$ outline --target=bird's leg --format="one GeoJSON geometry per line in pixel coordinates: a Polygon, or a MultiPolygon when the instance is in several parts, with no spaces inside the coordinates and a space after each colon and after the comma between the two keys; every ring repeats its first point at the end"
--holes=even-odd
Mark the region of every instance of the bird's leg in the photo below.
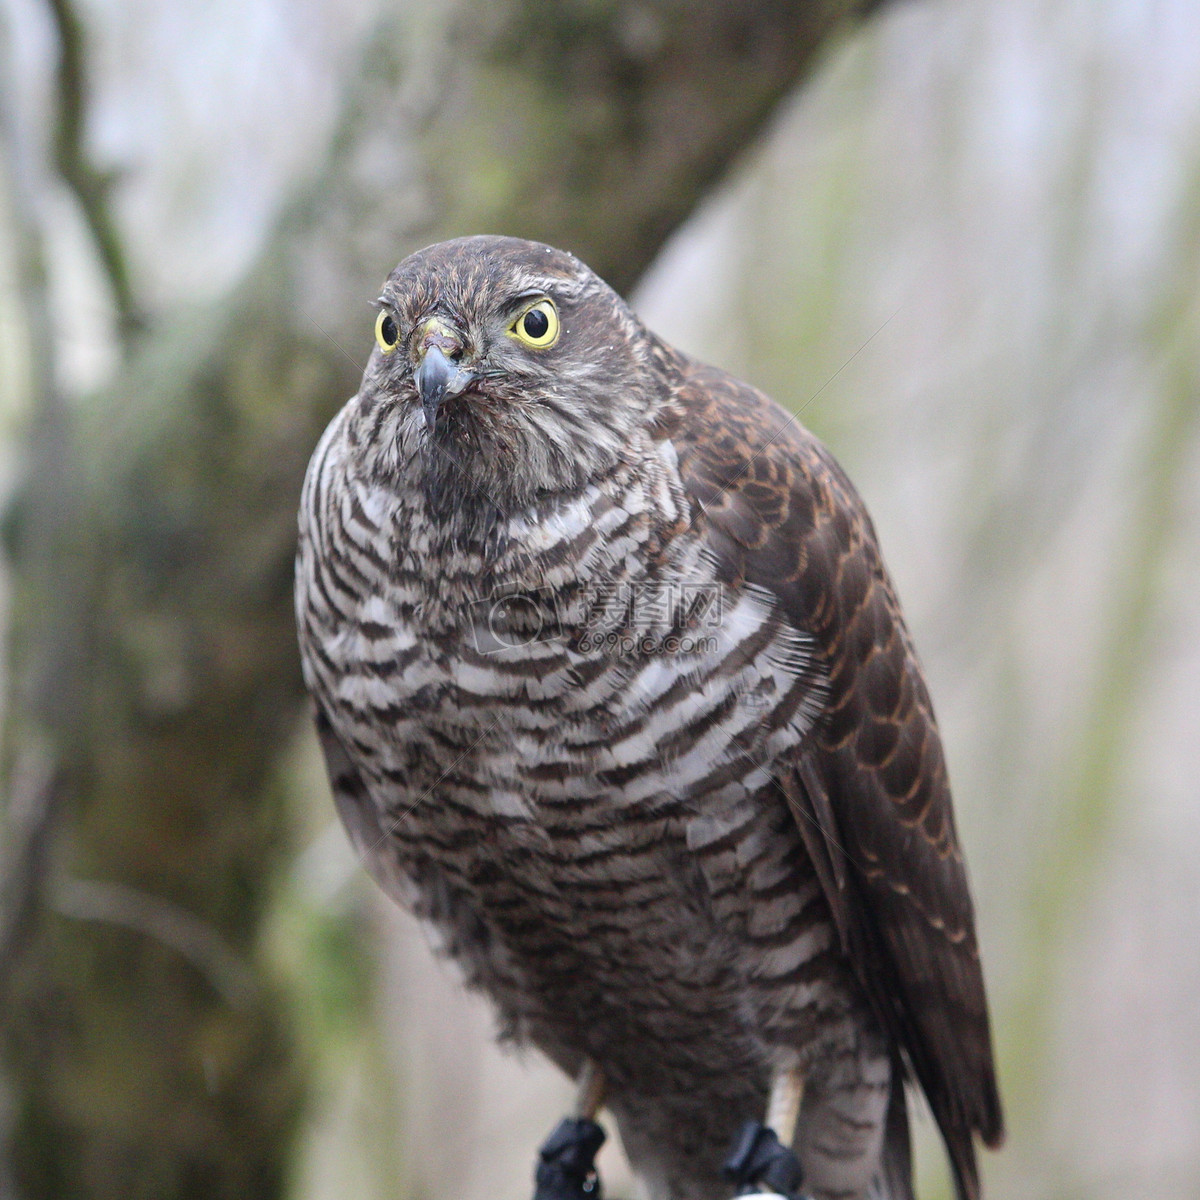
{"type": "Polygon", "coordinates": [[[602,1071],[588,1058],[580,1072],[574,1115],[561,1120],[539,1151],[539,1160],[536,1170],[534,1200],[601,1200],[601,1185],[594,1163],[595,1156],[605,1139],[605,1132],[594,1119],[603,1102],[604,1080],[602,1071]]]}
{"type": "Polygon", "coordinates": [[[792,1146],[804,1090],[804,1077],[796,1067],[778,1072],[773,1081],[767,1108],[766,1124],[776,1135],[780,1143],[787,1148],[792,1146]]]}
{"type": "Polygon", "coordinates": [[[777,1072],[772,1082],[765,1122],[747,1121],[738,1132],[723,1168],[725,1176],[737,1185],[739,1196],[777,1197],[781,1200],[802,1200],[802,1172],[799,1161],[791,1148],[804,1090],[803,1075],[795,1068],[777,1072]]]}
{"type": "Polygon", "coordinates": [[[577,1081],[577,1091],[575,1109],[575,1117],[593,1120],[603,1104],[605,1087],[604,1075],[600,1068],[590,1059],[586,1059],[577,1081]]]}

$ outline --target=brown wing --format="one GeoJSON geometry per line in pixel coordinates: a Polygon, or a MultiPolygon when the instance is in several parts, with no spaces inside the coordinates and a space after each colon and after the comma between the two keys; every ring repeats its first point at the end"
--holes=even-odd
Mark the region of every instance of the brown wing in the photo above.
{"type": "Polygon", "coordinates": [[[970,894],[953,818],[946,767],[930,699],[867,513],[852,484],[822,445],[764,395],[722,373],[679,358],[670,364],[679,381],[661,430],[676,446],[685,487],[728,582],[756,584],[773,592],[794,624],[815,637],[829,678],[825,715],[780,779],[819,874],[843,942],[882,1022],[902,1046],[942,1129],[962,1197],[978,1195],[973,1132],[993,1147],[1003,1139],[1003,1128],[970,894]]]}

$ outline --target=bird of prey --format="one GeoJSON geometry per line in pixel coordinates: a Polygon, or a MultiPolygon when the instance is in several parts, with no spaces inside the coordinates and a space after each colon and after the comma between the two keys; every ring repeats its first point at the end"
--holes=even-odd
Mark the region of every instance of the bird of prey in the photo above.
{"type": "Polygon", "coordinates": [[[595,1196],[596,1111],[609,1111],[631,1162],[654,1200],[725,1200],[736,1186],[823,1200],[913,1196],[905,1086],[921,1089],[940,1128],[961,1200],[980,1196],[974,1138],[996,1147],[1004,1134],[973,913],[939,734],[925,681],[863,501],[826,448],[757,389],[679,352],[654,335],[598,276],[570,253],[522,240],[484,235],[436,244],[405,259],[386,280],[361,388],[329,425],[311,460],[301,500],[295,599],[303,667],[339,813],[369,870],[389,893],[420,916],[498,1011],[502,1035],[537,1046],[581,1085],[580,1107],[542,1148],[538,1195],[595,1196]]]}

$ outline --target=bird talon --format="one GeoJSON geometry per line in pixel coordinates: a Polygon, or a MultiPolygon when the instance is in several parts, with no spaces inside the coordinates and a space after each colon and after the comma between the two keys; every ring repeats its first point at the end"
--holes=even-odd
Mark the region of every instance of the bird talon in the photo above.
{"type": "Polygon", "coordinates": [[[736,1135],[722,1169],[724,1177],[739,1186],[737,1196],[742,1197],[754,1196],[761,1200],[777,1197],[781,1200],[805,1200],[801,1190],[803,1175],[800,1163],[791,1149],[781,1144],[775,1132],[758,1121],[746,1121],[736,1135]]]}
{"type": "Polygon", "coordinates": [[[539,1160],[536,1170],[534,1200],[602,1200],[602,1189],[593,1159],[607,1136],[602,1127],[589,1118],[569,1118],[561,1120],[539,1151],[539,1160]]]}

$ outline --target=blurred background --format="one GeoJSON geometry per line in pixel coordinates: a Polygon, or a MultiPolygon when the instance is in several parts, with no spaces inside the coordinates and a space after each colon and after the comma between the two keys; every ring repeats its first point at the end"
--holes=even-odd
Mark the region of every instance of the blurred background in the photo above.
{"type": "MultiPolygon", "coordinates": [[[[873,514],[938,703],[975,892],[1011,1137],[983,1166],[990,1198],[1192,1198],[1200,1194],[1200,9],[1187,0],[818,0],[790,4],[630,0],[373,0],[351,7],[329,0],[1,0],[0,17],[0,483],[3,495],[3,815],[0,830],[0,1197],[479,1200],[528,1196],[534,1148],[565,1108],[570,1087],[544,1063],[495,1049],[488,1014],[365,878],[336,823],[301,693],[289,609],[298,480],[322,426],[354,388],[373,339],[370,301],[395,261],[439,237],[485,231],[535,236],[576,250],[671,341],[764,387],[826,441],[858,484],[873,514]]],[[[917,1116],[921,1196],[950,1195],[931,1119],[917,1116]]],[[[612,1195],[637,1194],[614,1146],[604,1171],[612,1195]]]]}

